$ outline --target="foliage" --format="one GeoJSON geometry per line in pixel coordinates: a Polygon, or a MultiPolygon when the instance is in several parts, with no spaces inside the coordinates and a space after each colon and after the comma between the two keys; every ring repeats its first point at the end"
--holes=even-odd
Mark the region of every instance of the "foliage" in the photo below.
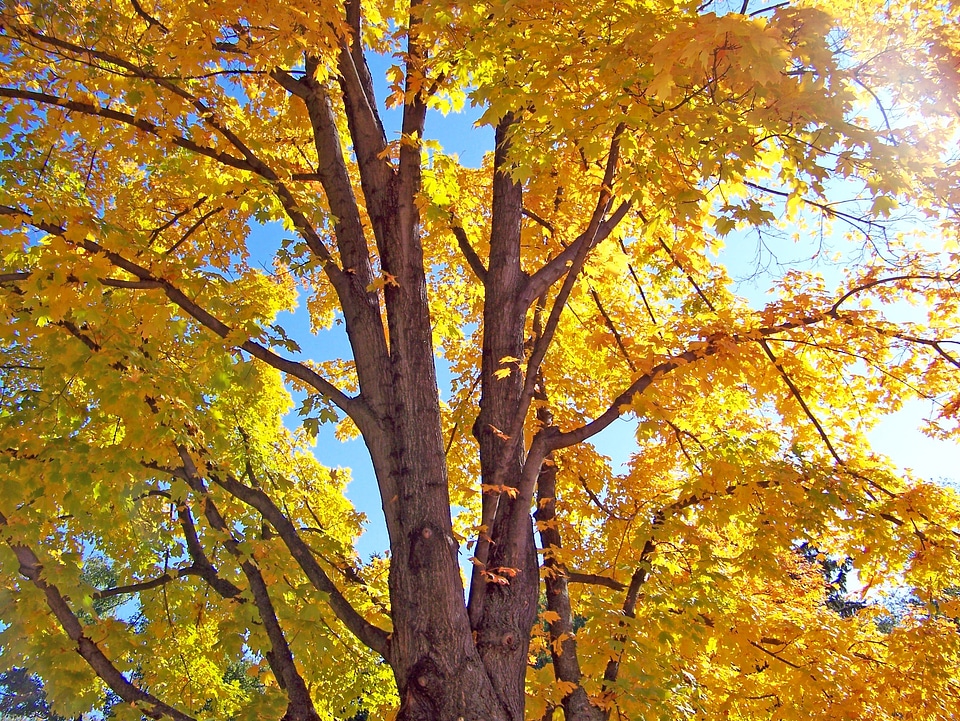
{"type": "Polygon", "coordinates": [[[3,664],[27,668],[57,690],[54,712],[71,718],[114,694],[116,718],[477,719],[568,718],[949,719],[958,702],[960,498],[951,490],[901,472],[865,438],[879,420],[917,399],[930,403],[926,432],[951,441],[958,437],[958,358],[960,38],[956,3],[853,0],[772,3],[496,0],[459,3],[25,0],[3,4],[0,46],[0,611],[3,664]],[[391,553],[365,561],[353,550],[364,521],[343,495],[350,473],[323,465],[313,439],[329,425],[341,439],[361,435],[375,471],[391,553]],[[495,133],[496,149],[473,169],[424,136],[469,102],[495,133]],[[636,446],[622,469],[593,440],[623,416],[637,419],[636,446]],[[891,627],[881,597],[896,587],[916,598],[891,627]],[[847,567],[820,564],[849,558],[863,587],[855,598],[844,588],[847,567]],[[771,293],[761,301],[736,282],[746,267],[771,293]],[[466,602],[459,561],[472,563],[466,602]],[[386,96],[371,72],[386,65],[386,96]]]}

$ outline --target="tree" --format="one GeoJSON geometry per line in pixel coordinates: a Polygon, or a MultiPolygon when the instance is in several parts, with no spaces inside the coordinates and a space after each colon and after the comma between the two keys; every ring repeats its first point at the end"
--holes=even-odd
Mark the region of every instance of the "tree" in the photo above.
{"type": "Polygon", "coordinates": [[[947,718],[956,706],[960,639],[946,612],[915,614],[884,635],[868,609],[844,619],[826,607],[820,565],[797,550],[802,542],[854,563],[867,589],[906,584],[921,601],[957,584],[960,504],[952,491],[900,473],[864,439],[877,419],[915,398],[931,400],[930,433],[956,436],[958,295],[956,125],[957,44],[950,3],[552,2],[283,3],[23,1],[2,8],[2,373],[0,506],[5,659],[50,680],[57,711],[68,716],[92,707],[107,689],[123,699],[117,717],[318,719],[391,715],[399,719],[641,718],[947,718]],[[311,437],[331,423],[343,437],[359,434],[373,463],[389,540],[389,558],[362,562],[351,548],[362,523],[342,494],[349,475],[314,458],[311,437]],[[737,295],[728,266],[754,234],[771,253],[789,253],[791,231],[813,258],[773,279],[775,298],[759,306],[737,295]],[[495,131],[495,148],[480,169],[466,167],[424,135],[468,100],[495,131]],[[622,415],[638,418],[637,448],[623,473],[591,441],[622,415]],[[306,312],[313,332],[342,325],[351,353],[329,361],[297,324],[306,312]],[[372,67],[385,65],[400,133],[389,134],[372,67]],[[80,572],[87,558],[108,558],[117,585],[85,583],[80,572]],[[123,597],[136,613],[98,612],[98,600],[123,597]],[[459,560],[469,554],[473,569],[465,595],[459,560]],[[303,425],[286,428],[293,392],[303,425]],[[452,380],[440,400],[437,361],[452,380]],[[239,683],[237,667],[261,683],[239,683]]]}

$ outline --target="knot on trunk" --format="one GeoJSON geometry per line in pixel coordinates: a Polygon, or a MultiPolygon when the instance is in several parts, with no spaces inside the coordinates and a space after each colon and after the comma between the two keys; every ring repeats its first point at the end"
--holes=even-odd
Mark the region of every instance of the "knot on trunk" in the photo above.
{"type": "Polygon", "coordinates": [[[491,628],[485,629],[479,633],[477,641],[478,647],[484,647],[488,650],[496,650],[507,653],[513,652],[519,647],[521,636],[520,629],[511,624],[506,624],[491,628]]]}
{"type": "Polygon", "coordinates": [[[404,705],[410,717],[414,719],[425,718],[436,718],[440,706],[438,702],[442,697],[442,692],[445,685],[443,677],[436,663],[430,657],[422,657],[410,670],[404,696],[404,705]]]}
{"type": "Polygon", "coordinates": [[[409,533],[409,552],[408,565],[411,570],[417,571],[437,566],[449,560],[451,556],[456,564],[456,558],[459,550],[456,542],[440,528],[432,524],[426,524],[409,533]]]}
{"type": "Polygon", "coordinates": [[[441,665],[442,660],[425,654],[410,668],[401,694],[403,699],[399,719],[406,721],[501,721],[508,718],[500,700],[489,686],[489,679],[479,658],[475,656],[467,656],[455,669],[441,665]]]}

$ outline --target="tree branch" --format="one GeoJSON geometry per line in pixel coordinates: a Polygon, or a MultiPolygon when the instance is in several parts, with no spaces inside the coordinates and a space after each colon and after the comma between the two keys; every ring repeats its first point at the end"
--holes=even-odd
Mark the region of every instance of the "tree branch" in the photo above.
{"type": "MultiPolygon", "coordinates": [[[[318,161],[317,175],[328,201],[334,220],[334,231],[341,261],[345,270],[331,277],[341,303],[362,390],[374,404],[387,393],[383,385],[392,382],[381,374],[389,357],[378,291],[374,290],[373,267],[356,197],[347,167],[331,100],[326,90],[313,76],[318,67],[315,59],[307,58],[305,75],[301,81],[282,70],[271,71],[271,77],[286,90],[303,101],[310,119],[318,161]]],[[[384,222],[375,216],[379,208],[371,203],[368,209],[371,214],[375,234],[383,234],[384,222]]]]}
{"type": "Polygon", "coordinates": [[[420,82],[413,77],[417,73],[422,73],[427,52],[418,39],[418,29],[422,22],[420,13],[415,9],[423,4],[423,0],[411,0],[407,32],[407,45],[405,63],[405,80],[404,95],[405,99],[401,124],[401,139],[399,156],[399,175],[400,203],[405,204],[413,204],[415,200],[414,195],[420,190],[421,158],[420,144],[422,140],[427,108],[420,82]]]}
{"type": "Polygon", "coordinates": [[[232,145],[248,163],[252,170],[266,179],[278,183],[279,178],[252,150],[240,137],[220,120],[215,111],[205,101],[177,84],[168,77],[159,76],[128,60],[104,51],[86,47],[58,38],[41,33],[30,27],[17,26],[15,30],[53,47],[70,52],[81,57],[69,58],[78,62],[83,62],[80,58],[89,60],[94,58],[126,70],[133,76],[153,83],[187,102],[194,108],[201,123],[211,128],[232,145]]]}
{"type": "MultiPolygon", "coordinates": [[[[170,80],[153,74],[131,62],[108,53],[44,35],[31,28],[16,29],[52,46],[83,56],[93,57],[123,68],[138,77],[156,84],[191,104],[195,109],[202,123],[212,128],[240,152],[241,158],[216,151],[178,135],[170,136],[176,145],[217,160],[231,167],[252,172],[266,180],[272,185],[276,196],[295,227],[312,251],[323,263],[324,270],[344,303],[349,301],[349,279],[342,274],[315,229],[300,209],[295,198],[276,173],[264,162],[231,130],[218,119],[214,111],[202,100],[170,80]]],[[[79,103],[50,95],[0,88],[0,98],[5,89],[21,98],[67,107],[76,111],[108,118],[131,125],[161,138],[169,135],[167,131],[150,122],[125,113],[104,109],[89,103],[79,103]]],[[[289,78],[283,71],[275,71],[289,78]]],[[[372,278],[361,287],[366,288],[372,278]]],[[[331,208],[338,217],[337,208],[331,208]]]]}
{"type": "Polygon", "coordinates": [[[611,403],[607,410],[591,422],[566,432],[552,434],[545,442],[547,448],[553,450],[574,445],[590,438],[607,427],[623,414],[623,409],[631,403],[635,395],[642,393],[656,380],[679,367],[702,359],[716,353],[720,349],[716,341],[708,341],[699,347],[676,354],[636,379],[632,384],[611,403]]]}
{"type": "MultiPolygon", "coordinates": [[[[641,588],[650,576],[650,563],[657,546],[656,541],[650,537],[645,543],[640,555],[638,565],[631,578],[622,607],[622,614],[627,618],[636,618],[636,608],[641,588]]],[[[625,648],[615,657],[611,656],[605,669],[603,687],[606,694],[612,694],[612,686],[617,680],[622,659],[625,652],[625,648]]],[[[618,624],[621,630],[615,637],[615,641],[625,645],[627,640],[626,628],[627,623],[622,620],[618,624]]],[[[663,523],[659,516],[654,524],[663,523]]],[[[609,709],[606,713],[606,717],[609,718],[609,709]]]]}
{"type": "MultiPolygon", "coordinates": [[[[668,504],[653,514],[653,521],[650,535],[646,540],[640,554],[639,561],[628,586],[622,607],[622,614],[628,618],[635,618],[641,589],[651,575],[651,561],[658,544],[655,532],[664,525],[668,517],[685,509],[716,497],[722,494],[693,494],[668,504]]],[[[607,695],[612,693],[612,685],[616,682],[619,672],[623,651],[617,656],[609,659],[604,675],[604,688],[607,695]]],[[[625,643],[627,639],[625,625],[622,621],[619,625],[622,630],[614,639],[620,643],[625,643]]],[[[726,487],[722,495],[731,495],[739,486],[735,484],[726,487]]],[[[772,481],[760,481],[753,484],[759,487],[766,488],[772,485],[772,481]]]]}
{"type": "MultiPolygon", "coordinates": [[[[30,548],[7,537],[6,542],[17,558],[22,575],[44,594],[47,605],[68,637],[76,644],[76,651],[99,677],[122,699],[133,706],[146,717],[156,719],[167,717],[176,721],[195,721],[192,717],[161,701],[147,692],[130,683],[106,656],[97,644],[86,633],[84,628],[57,587],[49,582],[45,576],[40,560],[30,548]]],[[[0,526],[7,527],[7,518],[0,513],[0,526]]]]}
{"type": "MultiPolygon", "coordinates": [[[[698,347],[675,355],[638,378],[622,393],[617,397],[607,410],[593,421],[570,431],[553,435],[545,446],[551,450],[570,446],[592,437],[608,426],[621,415],[620,408],[630,403],[635,394],[643,392],[653,381],[680,366],[714,354],[718,351],[717,339],[713,339],[698,347]]],[[[823,313],[815,313],[799,319],[789,321],[773,326],[758,328],[746,334],[726,337],[725,340],[740,343],[750,341],[763,342],[764,338],[775,334],[816,324],[828,319],[845,322],[839,310],[840,305],[855,294],[879,284],[909,279],[944,280],[941,276],[923,275],[911,275],[879,279],[865,283],[847,292],[823,313]]],[[[940,352],[938,345],[941,341],[887,333],[903,340],[929,345],[940,352]]],[[[867,326],[880,334],[884,330],[867,326]]],[[[947,359],[953,363],[953,358],[948,355],[947,359]]],[[[765,347],[765,352],[770,353],[769,347],[765,347]]],[[[821,433],[823,428],[816,424],[821,433]]]]}
{"type": "Polygon", "coordinates": [[[754,17],[761,14],[772,11],[778,8],[783,7],[789,6],[792,0],[785,0],[773,4],[757,10],[755,10],[749,13],[748,17],[754,17]]]}
{"type": "Polygon", "coordinates": [[[92,594],[93,599],[104,599],[129,594],[134,594],[162,586],[179,579],[191,575],[199,575],[199,570],[193,564],[175,570],[171,576],[169,572],[149,580],[122,586],[108,588],[99,590],[92,594]]]}
{"type": "Polygon", "coordinates": [[[840,305],[853,296],[878,285],[905,280],[927,280],[943,282],[950,282],[950,278],[945,278],[939,275],[923,274],[906,274],[908,275],[891,276],[875,279],[854,287],[842,295],[832,306],[828,314],[833,315],[838,312],[840,305]]]}
{"type": "Polygon", "coordinates": [[[372,80],[362,46],[361,35],[361,0],[345,0],[346,19],[351,29],[351,37],[341,40],[341,47],[337,62],[339,73],[338,79],[343,97],[349,130],[361,175],[361,181],[366,197],[377,197],[367,189],[381,192],[391,184],[394,176],[394,169],[388,157],[386,135],[377,110],[372,80]]]}
{"type": "MultiPolygon", "coordinates": [[[[564,264],[566,275],[542,330],[538,335],[526,364],[523,386],[513,420],[507,433],[508,439],[504,445],[494,485],[502,485],[502,476],[506,469],[508,461],[523,437],[522,431],[540,373],[540,367],[559,325],[560,317],[590,251],[594,247],[605,216],[613,199],[612,187],[619,159],[620,138],[624,130],[622,122],[616,129],[612,138],[604,176],[598,196],[597,205],[581,243],[570,265],[564,264]]],[[[519,489],[518,497],[522,503],[531,503],[536,479],[536,470],[528,472],[525,465],[523,473],[523,484],[519,489]]],[[[531,457],[534,468],[537,469],[550,451],[563,446],[543,447],[543,457],[536,458],[531,445],[531,457]]],[[[531,278],[520,297],[525,299],[530,289],[531,278]]],[[[557,432],[554,427],[543,429],[553,435],[557,432]]],[[[620,208],[629,207],[625,202],[620,208]]]]}
{"type": "Polygon", "coordinates": [[[538,297],[548,290],[553,284],[571,270],[571,264],[584,244],[589,244],[591,248],[608,237],[628,213],[631,207],[630,202],[625,201],[605,220],[599,224],[592,235],[589,227],[558,255],[535,272],[529,279],[520,296],[520,301],[525,307],[529,307],[534,301],[538,297]]]}
{"type": "Polygon", "coordinates": [[[192,568],[211,588],[224,598],[234,599],[242,603],[247,600],[243,598],[241,589],[219,575],[216,569],[207,557],[200,541],[191,512],[185,503],[181,502],[177,506],[178,514],[183,531],[188,553],[193,561],[192,568]]]}
{"type": "Polygon", "coordinates": [[[797,670],[803,670],[804,667],[781,657],[780,655],[764,647],[760,644],[752,640],[749,640],[750,645],[758,649],[773,658],[797,670]]]}
{"type": "MultiPolygon", "coordinates": [[[[372,429],[376,422],[368,408],[361,398],[348,396],[335,386],[306,365],[283,357],[259,343],[249,340],[230,343],[278,370],[303,381],[328,398],[355,421],[361,430],[372,429]]],[[[84,240],[73,244],[91,253],[103,255],[117,267],[136,277],[142,285],[132,286],[161,289],[167,298],[202,325],[225,339],[235,334],[231,327],[214,316],[168,281],[155,276],[147,269],[131,261],[91,240],[84,240]]],[[[64,236],[65,230],[62,226],[44,222],[33,222],[32,217],[27,211],[1,206],[0,214],[24,216],[25,221],[42,231],[60,236],[64,236]]]]}
{"type": "Polygon", "coordinates": [[[186,231],[172,246],[165,251],[165,255],[171,254],[184,244],[193,234],[197,230],[210,218],[223,210],[223,206],[218,206],[203,214],[195,223],[193,223],[186,231]]]}
{"type": "MultiPolygon", "coordinates": [[[[314,58],[307,58],[305,76],[298,80],[285,71],[278,69],[272,71],[271,76],[280,86],[303,101],[310,119],[318,161],[317,176],[327,197],[331,212],[336,219],[334,228],[343,264],[357,280],[364,292],[374,280],[359,210],[347,167],[331,101],[326,89],[318,83],[314,76],[318,68],[318,61],[314,58]]],[[[351,303],[349,294],[342,294],[341,302],[351,303]]]]}
{"type": "Polygon", "coordinates": [[[169,32],[168,28],[162,23],[151,16],[147,13],[145,11],[137,0],[130,0],[136,14],[146,21],[149,27],[157,27],[165,34],[169,32]]]}
{"type": "Polygon", "coordinates": [[[462,226],[458,224],[455,217],[451,212],[451,230],[458,241],[458,245],[472,271],[482,283],[486,281],[487,270],[484,266],[482,261],[470,243],[462,226]]]}
{"type": "Polygon", "coordinates": [[[270,643],[271,651],[266,655],[279,684],[286,692],[289,703],[285,718],[307,721],[320,721],[304,679],[294,663],[293,655],[278,619],[265,582],[259,569],[253,560],[243,555],[227,523],[219,511],[187,450],[181,445],[178,449],[188,485],[201,497],[204,513],[210,526],[224,536],[223,546],[239,560],[241,568],[249,583],[252,596],[270,643]]]}
{"type": "Polygon", "coordinates": [[[597,291],[591,286],[589,291],[604,321],[604,323],[615,339],[616,344],[629,368],[632,373],[636,373],[637,369],[626,348],[622,337],[609,314],[606,310],[597,291]]]}
{"type": "Polygon", "coordinates": [[[548,231],[548,232],[552,237],[556,233],[553,224],[543,218],[528,208],[522,208],[522,215],[531,219],[548,231]]]}
{"type": "MultiPolygon", "coordinates": [[[[558,556],[563,541],[556,521],[556,486],[557,466],[552,456],[548,456],[540,467],[537,483],[537,507],[536,518],[544,557],[543,566],[547,608],[556,615],[547,625],[551,655],[556,679],[573,685],[572,689],[562,697],[562,702],[566,717],[573,719],[586,719],[593,715],[585,689],[581,685],[582,675],[579,660],[573,613],[569,593],[570,575],[558,556]]],[[[538,385],[537,397],[544,404],[537,408],[537,419],[545,428],[553,425],[553,414],[546,404],[547,396],[541,375],[538,385]]]]}
{"type": "Polygon", "coordinates": [[[687,280],[693,287],[698,296],[710,311],[715,313],[716,309],[689,271],[680,263],[673,251],[660,236],[657,236],[658,243],[667,254],[676,268],[682,272],[687,280]]]}
{"type": "Polygon", "coordinates": [[[57,107],[88,115],[105,118],[126,125],[134,127],[146,133],[168,141],[181,148],[197,154],[217,161],[226,166],[241,170],[256,173],[255,169],[244,159],[199,144],[182,136],[170,133],[156,124],[128,113],[100,107],[91,103],[62,98],[51,94],[6,87],[0,87],[0,98],[6,98],[31,101],[35,103],[57,107]]]}
{"type": "Polygon", "coordinates": [[[337,617],[360,641],[386,659],[389,651],[388,634],[365,619],[356,611],[319,565],[307,545],[300,536],[295,526],[267,495],[262,490],[245,485],[231,476],[211,475],[211,479],[230,494],[257,510],[273,527],[315,588],[329,596],[328,602],[337,617]]]}
{"type": "Polygon", "coordinates": [[[620,591],[626,590],[628,586],[612,578],[603,575],[579,573],[580,572],[567,571],[566,575],[569,583],[575,583],[602,586],[613,590],[620,591]]]}
{"type": "Polygon", "coordinates": [[[841,466],[845,466],[845,462],[836,451],[823,427],[807,404],[800,391],[783,368],[781,362],[773,353],[765,339],[758,340],[758,342],[773,365],[802,409],[804,413],[814,426],[834,460],[841,466]]]}
{"type": "Polygon", "coordinates": [[[362,6],[360,0],[345,0],[345,16],[352,33],[348,43],[350,56],[367,103],[377,125],[383,134],[382,123],[379,117],[373,81],[364,51],[362,40],[362,6]]]}
{"type": "Polygon", "coordinates": [[[625,522],[630,522],[636,517],[638,510],[635,505],[633,514],[627,517],[621,516],[614,512],[599,498],[595,492],[590,489],[583,475],[579,476],[580,485],[593,504],[609,518],[625,522]]]}
{"type": "MultiPolygon", "coordinates": [[[[829,204],[804,197],[800,197],[801,202],[818,209],[827,216],[841,219],[859,231],[864,232],[862,226],[869,228],[883,224],[868,218],[860,217],[836,209],[829,204]]],[[[744,179],[743,184],[758,191],[785,198],[792,197],[792,193],[762,186],[744,179]]]]}
{"type": "MultiPolygon", "coordinates": [[[[158,289],[163,287],[160,283],[151,281],[138,281],[104,277],[96,279],[104,286],[126,289],[158,289]]],[[[29,271],[4,274],[0,274],[0,285],[25,281],[31,277],[33,273],[29,271]]],[[[68,275],[66,279],[71,282],[80,283],[79,279],[72,275],[68,275]]]]}
{"type": "MultiPolygon", "coordinates": [[[[354,420],[361,429],[369,428],[373,423],[373,419],[361,399],[348,396],[335,386],[306,365],[283,357],[259,343],[248,339],[234,345],[271,366],[305,382],[329,399],[354,420]]],[[[84,240],[79,244],[87,251],[104,255],[115,265],[146,282],[155,283],[162,289],[167,298],[202,325],[225,339],[234,334],[233,329],[190,299],[170,282],[153,276],[150,271],[124,258],[117,253],[105,249],[94,241],[84,240]]]]}

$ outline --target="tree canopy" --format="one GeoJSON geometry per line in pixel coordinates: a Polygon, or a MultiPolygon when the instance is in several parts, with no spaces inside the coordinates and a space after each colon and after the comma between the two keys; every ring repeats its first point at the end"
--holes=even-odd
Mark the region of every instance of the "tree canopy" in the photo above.
{"type": "Polygon", "coordinates": [[[925,432],[955,443],[960,409],[960,215],[960,35],[956,2],[855,0],[542,2],[336,1],[9,0],[0,14],[0,649],[3,666],[42,678],[54,712],[69,718],[109,700],[117,719],[560,719],[951,719],[960,699],[960,500],[953,489],[899,470],[866,436],[879,420],[917,399],[928,404],[925,432]],[[330,426],[341,439],[361,437],[375,472],[390,553],[363,559],[353,548],[364,521],[344,495],[350,471],[327,466],[314,438],[330,426]],[[469,103],[496,142],[477,169],[426,138],[469,103]],[[623,468],[605,455],[599,434],[621,416],[637,420],[636,445],[623,468]],[[329,359],[330,328],[345,329],[350,351],[329,359]],[[770,293],[760,300],[736,280],[751,272],[770,293]]]}

